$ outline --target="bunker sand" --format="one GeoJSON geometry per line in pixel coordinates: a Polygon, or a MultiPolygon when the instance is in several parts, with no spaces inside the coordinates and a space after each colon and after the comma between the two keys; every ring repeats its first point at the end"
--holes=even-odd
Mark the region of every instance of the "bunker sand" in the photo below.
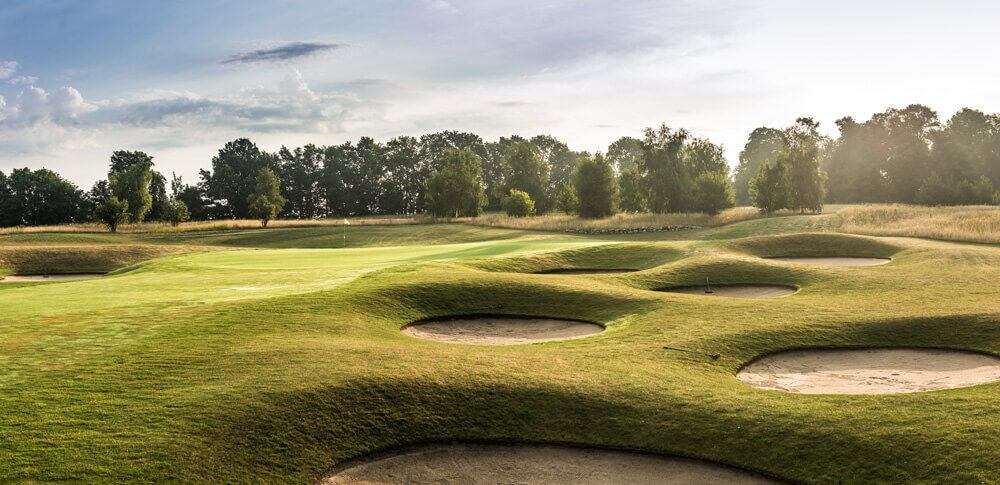
{"type": "Polygon", "coordinates": [[[863,266],[880,265],[889,263],[892,259],[886,258],[852,257],[774,257],[766,259],[788,262],[811,264],[845,266],[863,266]]]}
{"type": "Polygon", "coordinates": [[[699,286],[668,288],[659,291],[707,296],[742,298],[770,298],[788,296],[798,291],[795,287],[779,285],[747,285],[729,285],[711,286],[711,293],[706,292],[706,286],[699,286]]]}
{"type": "Polygon", "coordinates": [[[403,327],[402,332],[413,337],[444,342],[480,345],[505,345],[564,340],[580,338],[600,333],[605,328],[593,323],[569,320],[537,317],[495,316],[468,316],[420,321],[403,327]]]}
{"type": "Polygon", "coordinates": [[[458,444],[454,445],[432,445],[348,467],[320,481],[322,485],[347,484],[457,483],[462,484],[667,484],[739,484],[752,485],[781,483],[750,472],[714,463],[681,458],[666,457],[618,451],[575,448],[555,446],[521,445],[458,444]]]}
{"type": "Polygon", "coordinates": [[[757,388],[795,393],[816,394],[885,394],[919,392],[966,387],[1000,380],[1000,358],[978,353],[954,350],[903,348],[872,348],[868,349],[828,349],[787,351],[770,355],[752,362],[739,371],[736,376],[740,381],[757,388]]]}

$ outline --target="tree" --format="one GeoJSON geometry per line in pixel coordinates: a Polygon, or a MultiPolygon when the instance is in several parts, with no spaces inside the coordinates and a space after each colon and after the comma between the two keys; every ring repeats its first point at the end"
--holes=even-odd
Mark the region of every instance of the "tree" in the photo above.
{"type": "Polygon", "coordinates": [[[249,206],[249,214],[256,219],[261,220],[262,226],[266,228],[269,221],[278,215],[281,211],[286,201],[280,194],[280,187],[279,182],[274,172],[267,168],[262,168],[258,173],[254,190],[248,198],[249,206]]]}
{"type": "Polygon", "coordinates": [[[548,184],[548,168],[539,156],[537,149],[534,144],[527,142],[519,142],[510,146],[503,159],[506,186],[507,190],[514,189],[528,193],[535,204],[535,208],[538,213],[548,212],[549,204],[547,196],[548,184]]]}
{"type": "Polygon", "coordinates": [[[82,191],[52,171],[45,169],[32,170],[28,168],[14,169],[7,177],[0,171],[0,226],[33,225],[47,225],[81,221],[85,219],[88,203],[82,191]]]}
{"type": "Polygon", "coordinates": [[[501,209],[502,200],[507,194],[505,177],[506,173],[503,159],[511,146],[527,140],[519,136],[513,135],[509,137],[502,137],[496,142],[485,143],[486,156],[482,160],[482,173],[488,199],[488,209],[501,209]]]}
{"type": "Polygon", "coordinates": [[[503,203],[504,210],[508,216],[517,217],[526,217],[535,214],[535,205],[528,193],[515,189],[511,189],[508,196],[504,198],[503,203]]]}
{"type": "Polygon", "coordinates": [[[152,175],[151,167],[152,163],[150,159],[137,162],[128,166],[122,171],[112,172],[109,176],[109,185],[112,194],[120,200],[127,203],[129,214],[129,222],[136,223],[141,223],[152,205],[152,197],[149,191],[152,175]]]}
{"type": "Polygon", "coordinates": [[[249,196],[254,190],[255,180],[262,169],[277,170],[277,157],[261,150],[247,138],[240,138],[226,144],[212,160],[212,171],[200,170],[205,196],[220,203],[219,216],[241,219],[249,217],[249,196]]]}
{"type": "Polygon", "coordinates": [[[102,204],[98,206],[94,214],[95,218],[107,226],[110,232],[115,233],[119,225],[126,223],[132,215],[128,209],[128,202],[120,200],[116,196],[111,196],[102,204]]]}
{"type": "Polygon", "coordinates": [[[786,129],[785,136],[786,141],[785,148],[778,154],[777,163],[787,167],[789,197],[788,201],[790,208],[801,211],[807,210],[818,211],[822,208],[825,193],[824,186],[825,175],[820,168],[820,145],[822,138],[818,131],[818,124],[810,118],[799,118],[795,125],[786,129]]]}
{"type": "Polygon", "coordinates": [[[151,198],[150,209],[147,215],[147,220],[167,220],[166,215],[167,206],[170,200],[166,192],[166,179],[162,174],[156,171],[152,171],[149,189],[151,198]]]}
{"type": "Polygon", "coordinates": [[[555,204],[556,209],[568,214],[572,214],[577,213],[579,205],[579,201],[576,194],[575,186],[569,181],[566,181],[560,188],[556,195],[555,204]]]}
{"type": "Polygon", "coordinates": [[[425,196],[427,212],[439,217],[446,217],[477,216],[486,202],[485,192],[482,185],[480,159],[469,148],[460,150],[456,149],[448,149],[443,152],[439,171],[433,172],[427,181],[425,196]]]}
{"type": "Polygon", "coordinates": [[[415,137],[402,136],[389,140],[385,145],[385,174],[383,178],[378,204],[380,213],[389,213],[413,214],[419,210],[419,203],[424,187],[425,180],[420,177],[419,169],[420,159],[420,147],[419,142],[415,137]]]}
{"type": "Polygon", "coordinates": [[[549,135],[536,135],[529,140],[536,148],[540,159],[547,168],[549,174],[548,179],[548,188],[547,193],[555,194],[558,188],[564,183],[569,181],[578,162],[583,154],[571,151],[566,144],[549,135]]]}
{"type": "Polygon", "coordinates": [[[574,183],[579,202],[578,211],[580,216],[586,218],[600,218],[614,215],[618,209],[618,189],[611,164],[600,153],[594,157],[581,160],[574,174],[574,183]]]}
{"type": "Polygon", "coordinates": [[[281,184],[281,192],[288,202],[284,210],[288,216],[304,219],[312,219],[320,215],[320,189],[321,167],[323,159],[323,150],[314,145],[310,144],[293,150],[283,147],[278,151],[278,173],[281,184]]]}
{"type": "Polygon", "coordinates": [[[176,226],[190,219],[190,214],[184,202],[176,199],[172,199],[168,202],[164,212],[164,220],[168,221],[172,226],[176,226]]]}
{"type": "Polygon", "coordinates": [[[144,165],[153,166],[153,157],[141,151],[135,151],[117,150],[112,153],[110,160],[109,174],[120,172],[124,172],[136,165],[144,165]]]}
{"type": "Polygon", "coordinates": [[[715,215],[723,210],[734,206],[734,192],[729,179],[724,172],[705,172],[697,176],[694,181],[695,187],[695,196],[693,210],[715,215]]]}
{"type": "Polygon", "coordinates": [[[690,135],[686,130],[673,130],[663,123],[658,129],[649,128],[645,129],[645,138],[643,142],[643,156],[640,168],[643,178],[649,210],[657,213],[682,212],[688,210],[692,187],[692,170],[685,164],[685,144],[690,135]]]}
{"type": "Polygon", "coordinates": [[[789,207],[789,191],[786,165],[779,163],[775,163],[765,160],[758,171],[758,175],[750,181],[749,194],[752,204],[766,214],[770,214],[778,210],[789,207]]]}
{"type": "Polygon", "coordinates": [[[638,171],[638,168],[627,168],[621,172],[618,178],[618,182],[620,198],[620,207],[622,211],[629,213],[637,213],[647,211],[644,187],[641,175],[638,171]]]}
{"type": "Polygon", "coordinates": [[[750,203],[749,190],[749,183],[759,172],[761,166],[765,160],[775,160],[778,153],[784,146],[784,134],[781,130],[764,127],[760,127],[752,131],[744,148],[739,155],[739,162],[735,170],[733,183],[736,202],[742,204],[750,203]]]}
{"type": "Polygon", "coordinates": [[[637,170],[640,164],[643,153],[642,141],[632,137],[625,136],[620,138],[610,145],[605,156],[614,168],[617,174],[620,174],[627,170],[637,170]]]}

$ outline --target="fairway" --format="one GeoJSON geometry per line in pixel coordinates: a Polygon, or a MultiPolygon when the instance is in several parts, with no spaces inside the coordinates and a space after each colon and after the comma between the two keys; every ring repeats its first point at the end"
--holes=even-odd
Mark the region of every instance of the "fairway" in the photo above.
{"type": "MultiPolygon", "coordinates": [[[[588,236],[451,224],[420,225],[426,245],[398,230],[379,226],[353,228],[357,244],[343,249],[341,228],[284,229],[186,237],[126,234],[107,241],[98,235],[26,235],[0,240],[0,253],[19,266],[0,266],[0,274],[23,274],[29,268],[60,261],[66,272],[107,271],[107,276],[79,280],[0,283],[0,440],[4,454],[0,482],[162,482],[351,483],[338,474],[350,463],[357,477],[381,476],[386,455],[408,467],[413,453],[474,469],[504,465],[489,450],[524,457],[520,476],[543,480],[550,469],[579,473],[580,463],[598,459],[610,480],[628,480],[636,467],[769,482],[997,482],[1000,478],[995,442],[1000,439],[1000,377],[986,372],[956,379],[952,389],[914,387],[896,395],[759,389],[736,377],[739,371],[789,349],[810,356],[814,349],[925,348],[975,351],[942,367],[924,359],[921,369],[952,379],[952,369],[967,369],[1000,355],[1000,248],[987,245],[839,233],[835,224],[815,233],[818,215],[746,221],[686,235],[588,236]],[[427,331],[447,334],[458,317],[489,328],[456,330],[487,341],[430,339],[404,331],[415,323],[449,323],[427,331]],[[504,341],[489,332],[523,332],[522,322],[536,320],[573,336],[504,341]],[[764,288],[777,298],[710,298],[703,293],[706,277],[714,290],[764,288]],[[51,259],[56,247],[72,249],[73,260],[51,259]],[[795,258],[842,258],[811,264],[795,258]],[[840,266],[837,261],[885,264],[840,266]],[[693,287],[688,294],[661,290],[693,287]]],[[[781,372],[813,372],[812,364],[781,372]]]]}

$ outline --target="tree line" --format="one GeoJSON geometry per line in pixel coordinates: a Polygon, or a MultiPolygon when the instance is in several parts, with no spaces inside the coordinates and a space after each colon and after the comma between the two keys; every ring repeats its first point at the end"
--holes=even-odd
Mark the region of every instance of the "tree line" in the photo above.
{"type": "MultiPolygon", "coordinates": [[[[835,139],[818,138],[820,166],[825,175],[826,200],[833,202],[913,203],[931,205],[997,204],[1000,200],[995,184],[1000,178],[1000,116],[967,108],[959,110],[942,125],[934,111],[924,105],[914,104],[901,109],[890,108],[862,122],[846,117],[836,120],[840,135],[835,139]]],[[[752,179],[758,176],[766,162],[778,159],[787,146],[789,134],[787,130],[764,127],[753,130],[740,156],[734,175],[737,203],[751,203],[752,179]]]]}
{"type": "Polygon", "coordinates": [[[824,202],[897,202],[931,204],[995,204],[999,199],[992,180],[1000,180],[1000,117],[965,108],[941,125],[935,112],[919,104],[901,109],[891,108],[860,123],[847,116],[835,122],[841,133],[835,140],[822,135],[813,119],[801,118],[786,128],[761,127],[752,131],[731,177],[721,146],[683,130],[662,126],[645,129],[643,138],[621,137],[601,153],[577,152],[548,134],[525,138],[516,135],[489,142],[472,133],[445,131],[416,137],[402,136],[380,143],[371,138],[329,146],[308,145],[266,152],[244,137],[230,142],[220,149],[194,185],[158,172],[150,155],[140,151],[116,151],[111,155],[107,176],[85,192],[49,170],[16,169],[7,174],[0,173],[0,226],[41,225],[99,220],[111,226],[137,222],[259,218],[263,222],[275,218],[310,218],[429,213],[440,217],[473,216],[485,211],[503,210],[512,215],[538,214],[556,210],[597,218],[621,212],[718,212],[735,204],[753,204],[766,212],[784,209],[818,211],[824,202]]]}

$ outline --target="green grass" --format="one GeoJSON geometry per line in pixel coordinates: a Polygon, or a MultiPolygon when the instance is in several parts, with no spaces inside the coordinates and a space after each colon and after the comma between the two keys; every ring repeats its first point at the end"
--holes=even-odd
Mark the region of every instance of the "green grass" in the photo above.
{"type": "MultiPolygon", "coordinates": [[[[786,217],[746,221],[690,235],[692,240],[621,241],[454,225],[401,226],[401,233],[374,226],[356,232],[358,248],[336,249],[336,233],[308,227],[166,240],[130,235],[136,249],[169,251],[116,259],[126,242],[43,240],[0,241],[0,250],[19,255],[23,264],[56,264],[53,247],[73,248],[88,259],[127,270],[99,279],[0,287],[0,482],[202,482],[309,483],[341,460],[410,443],[455,439],[575,443],[689,456],[745,467],[795,482],[979,483],[1000,481],[996,444],[1000,438],[1000,383],[936,392],[876,396],[798,395],[752,389],[733,378],[740,365],[761,354],[794,347],[861,345],[954,347],[1000,354],[1000,248],[903,238],[879,238],[829,233],[837,228],[836,215],[786,217]],[[586,339],[526,345],[487,347],[448,344],[408,338],[397,329],[416,319],[456,314],[500,302],[504,312],[598,321],[607,331],[586,339]],[[707,275],[715,283],[776,283],[802,288],[794,296],[769,300],[746,300],[663,293],[651,289],[701,283],[707,275]],[[771,255],[813,255],[893,257],[888,265],[865,267],[812,266],[760,259],[771,255]],[[638,273],[598,276],[537,275],[537,271],[567,267],[633,267],[638,273]],[[663,345],[722,353],[720,360],[662,350],[663,345]],[[208,246],[253,246],[279,249],[213,249],[208,246]]],[[[86,265],[68,258],[59,263],[73,269],[86,265]]]]}

